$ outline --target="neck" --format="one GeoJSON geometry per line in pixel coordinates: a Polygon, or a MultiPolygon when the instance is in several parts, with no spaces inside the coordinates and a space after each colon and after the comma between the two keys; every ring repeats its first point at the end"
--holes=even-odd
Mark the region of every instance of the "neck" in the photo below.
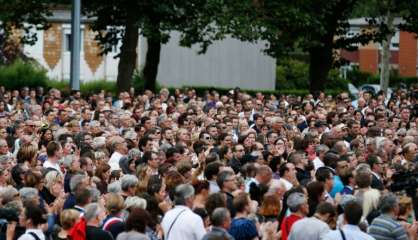
{"type": "Polygon", "coordinates": [[[202,204],[200,205],[205,205],[206,201],[206,197],[199,194],[195,196],[195,200],[193,200],[197,203],[202,204]]]}
{"type": "Polygon", "coordinates": [[[305,215],[299,211],[297,212],[291,214],[293,214],[297,216],[302,217],[302,218],[306,216],[305,215]]]}
{"type": "Polygon", "coordinates": [[[87,222],[87,226],[99,227],[99,222],[94,220],[87,222]]]}
{"type": "Polygon", "coordinates": [[[246,213],[248,212],[237,212],[235,216],[235,218],[246,218],[248,214],[246,213]]]}

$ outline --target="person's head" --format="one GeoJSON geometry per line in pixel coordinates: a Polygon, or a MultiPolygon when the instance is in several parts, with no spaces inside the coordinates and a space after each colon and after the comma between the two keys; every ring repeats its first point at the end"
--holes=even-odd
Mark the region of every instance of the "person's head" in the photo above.
{"type": "Polygon", "coordinates": [[[392,193],[388,193],[381,198],[379,206],[380,206],[380,210],[382,214],[392,214],[396,217],[399,211],[399,201],[396,195],[392,193]]]}
{"type": "Polygon", "coordinates": [[[263,200],[261,205],[257,213],[263,216],[278,216],[280,212],[281,208],[281,203],[279,195],[276,193],[267,193],[263,196],[263,200]]]}
{"type": "Polygon", "coordinates": [[[231,215],[228,209],[223,207],[219,207],[214,210],[211,215],[211,222],[213,226],[220,227],[225,229],[228,230],[230,226],[231,222],[231,215]]]}
{"type": "Polygon", "coordinates": [[[330,192],[332,188],[334,183],[333,178],[333,174],[331,170],[329,168],[325,167],[320,167],[322,168],[318,168],[315,174],[315,177],[317,181],[324,183],[324,184],[326,191],[330,192]]]}
{"type": "Polygon", "coordinates": [[[238,159],[238,160],[242,159],[243,155],[244,157],[245,151],[244,146],[240,144],[238,144],[233,147],[233,151],[234,157],[238,159]]]}
{"type": "Polygon", "coordinates": [[[135,190],[137,185],[139,181],[137,177],[134,175],[128,174],[126,175],[125,175],[120,179],[121,183],[121,187],[123,192],[127,195],[129,196],[133,196],[135,194],[135,190]]]}
{"type": "Polygon", "coordinates": [[[223,171],[219,173],[216,180],[219,187],[222,191],[227,192],[231,192],[237,189],[236,177],[234,173],[230,171],[223,171]]]}
{"type": "Polygon", "coordinates": [[[46,219],[44,217],[44,213],[42,209],[36,204],[29,204],[25,205],[24,211],[22,211],[19,217],[19,225],[26,227],[27,229],[34,228],[39,228],[41,224],[42,224],[46,223],[46,219]]]}
{"type": "Polygon", "coordinates": [[[367,170],[363,170],[361,171],[357,171],[355,176],[355,180],[358,187],[361,188],[367,188],[371,186],[372,178],[371,172],[367,170]]]}
{"type": "Polygon", "coordinates": [[[240,192],[237,196],[234,197],[233,202],[233,206],[237,213],[241,213],[248,214],[251,212],[251,201],[248,194],[244,192],[240,192]]]}
{"type": "Polygon", "coordinates": [[[292,213],[298,213],[303,215],[307,215],[309,212],[309,208],[306,197],[303,193],[295,192],[291,194],[288,197],[286,202],[289,209],[292,213]]]}
{"type": "Polygon", "coordinates": [[[333,204],[332,204],[328,202],[321,202],[317,207],[315,213],[315,215],[320,215],[323,221],[327,223],[327,224],[331,226],[335,224],[335,218],[337,214],[336,209],[333,204]]]}
{"type": "Polygon", "coordinates": [[[49,160],[58,160],[61,156],[61,144],[60,146],[59,142],[52,141],[50,142],[49,142],[46,148],[46,150],[48,157],[49,160]]]}
{"type": "Polygon", "coordinates": [[[272,172],[271,168],[265,165],[262,165],[258,167],[256,171],[256,178],[259,182],[260,184],[267,185],[269,184],[272,178],[272,172]]]}
{"type": "Polygon", "coordinates": [[[408,143],[407,143],[403,146],[402,151],[404,158],[408,161],[414,161],[416,157],[418,152],[418,148],[416,144],[412,142],[408,143]]]}
{"type": "Polygon", "coordinates": [[[95,226],[98,227],[103,219],[105,218],[105,212],[103,208],[97,203],[90,203],[85,207],[84,218],[86,219],[87,225],[95,226]]]}
{"type": "Polygon", "coordinates": [[[62,211],[60,215],[60,221],[61,225],[64,230],[70,230],[74,225],[80,217],[80,212],[76,210],[72,209],[67,209],[63,211],[62,211]]]}
{"type": "Polygon", "coordinates": [[[361,204],[356,201],[354,201],[352,200],[345,204],[344,209],[344,219],[347,224],[353,225],[357,225],[360,223],[362,215],[363,215],[363,210],[361,204]]]}
{"type": "Polygon", "coordinates": [[[221,192],[216,192],[218,193],[213,193],[209,195],[207,201],[206,199],[205,208],[210,216],[216,208],[222,207],[226,207],[226,196],[225,194],[221,192]]]}
{"type": "Polygon", "coordinates": [[[59,172],[52,170],[53,171],[49,171],[45,176],[45,187],[53,194],[56,189],[63,189],[63,177],[59,172]]]}
{"type": "Polygon", "coordinates": [[[38,205],[39,205],[40,201],[38,190],[35,188],[28,187],[24,187],[19,190],[19,194],[20,198],[21,199],[24,206],[31,205],[31,204],[38,205]]]}
{"type": "Polygon", "coordinates": [[[175,206],[176,205],[184,205],[190,207],[188,208],[192,208],[195,194],[193,186],[189,184],[181,184],[175,188],[174,199],[175,206]]]}
{"type": "Polygon", "coordinates": [[[29,163],[29,165],[33,167],[36,166],[37,162],[36,160],[37,152],[38,151],[36,146],[30,143],[26,143],[22,145],[21,145],[19,149],[16,157],[18,163],[25,163],[25,162],[29,163]]]}
{"type": "Polygon", "coordinates": [[[411,213],[413,210],[413,206],[412,199],[411,197],[403,196],[399,198],[399,211],[398,215],[400,216],[404,216],[408,217],[411,213]]]}
{"type": "Polygon", "coordinates": [[[372,171],[376,173],[381,174],[383,171],[383,164],[384,164],[380,157],[376,155],[372,155],[368,156],[367,162],[369,165],[372,171]]]}
{"type": "Polygon", "coordinates": [[[126,231],[136,231],[141,233],[145,233],[145,230],[151,217],[149,213],[145,210],[141,208],[136,207],[131,210],[125,224],[125,227],[126,231]]]}
{"type": "Polygon", "coordinates": [[[279,168],[279,173],[280,177],[281,177],[288,180],[289,181],[295,180],[296,178],[296,171],[295,167],[293,163],[283,163],[279,168]]]}
{"type": "Polygon", "coordinates": [[[307,184],[307,189],[309,200],[309,201],[314,203],[318,203],[325,200],[325,187],[323,182],[317,181],[313,181],[307,184]]]}
{"type": "Polygon", "coordinates": [[[90,188],[80,188],[76,190],[75,195],[75,201],[76,205],[83,207],[92,202],[92,192],[90,188]]]}
{"type": "Polygon", "coordinates": [[[109,215],[116,215],[120,213],[124,208],[124,200],[122,196],[118,194],[114,193],[108,193],[106,196],[105,203],[105,207],[109,215]]]}
{"type": "Polygon", "coordinates": [[[216,180],[218,173],[219,175],[220,168],[221,168],[223,164],[222,163],[218,161],[215,161],[208,164],[207,165],[204,171],[205,178],[208,180],[216,180]]]}
{"type": "Polygon", "coordinates": [[[70,189],[71,193],[75,193],[77,189],[79,189],[87,187],[86,181],[86,176],[82,174],[75,174],[77,175],[73,175],[70,180],[70,189]]]}

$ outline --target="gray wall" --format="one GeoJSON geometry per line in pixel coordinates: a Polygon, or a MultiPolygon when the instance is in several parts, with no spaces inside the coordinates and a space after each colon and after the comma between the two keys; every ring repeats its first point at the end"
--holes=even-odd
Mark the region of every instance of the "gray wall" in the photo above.
{"type": "MultiPolygon", "coordinates": [[[[180,87],[183,86],[197,86],[234,87],[238,86],[244,89],[275,89],[275,69],[276,61],[262,52],[264,44],[262,43],[253,44],[229,38],[216,42],[209,46],[208,51],[202,55],[197,55],[197,48],[185,48],[178,46],[179,33],[172,33],[170,41],[162,47],[161,56],[157,79],[160,84],[164,86],[180,87]]],[[[146,50],[146,39],[140,39],[140,65],[144,62],[146,50]]]]}

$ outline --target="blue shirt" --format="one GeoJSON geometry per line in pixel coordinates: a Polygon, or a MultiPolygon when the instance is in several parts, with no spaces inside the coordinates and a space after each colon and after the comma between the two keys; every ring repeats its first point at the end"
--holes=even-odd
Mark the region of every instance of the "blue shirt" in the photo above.
{"type": "Polygon", "coordinates": [[[343,190],[344,186],[339,176],[338,175],[334,175],[334,184],[332,189],[330,193],[331,197],[334,198],[336,194],[341,192],[343,190]]]}
{"type": "Polygon", "coordinates": [[[235,239],[244,240],[251,240],[256,237],[258,237],[258,234],[256,226],[253,221],[250,220],[246,218],[236,218],[232,220],[230,227],[229,232],[235,239]]]}

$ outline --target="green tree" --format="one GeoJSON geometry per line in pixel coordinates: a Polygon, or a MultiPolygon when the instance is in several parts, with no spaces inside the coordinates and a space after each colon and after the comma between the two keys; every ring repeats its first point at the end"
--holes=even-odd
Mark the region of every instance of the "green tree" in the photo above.
{"type": "Polygon", "coordinates": [[[334,65],[338,65],[339,61],[335,61],[335,50],[344,49],[352,50],[356,48],[354,43],[366,43],[375,35],[371,32],[364,31],[354,36],[346,37],[349,27],[348,20],[358,0],[296,0],[292,1],[278,0],[227,0],[219,14],[214,17],[217,25],[223,26],[220,30],[225,34],[229,34],[242,40],[251,41],[263,40],[267,42],[265,52],[270,55],[279,59],[286,55],[295,51],[301,51],[309,53],[309,88],[311,92],[323,90],[330,71],[334,65]]]}
{"type": "Polygon", "coordinates": [[[34,44],[37,40],[35,29],[46,29],[48,26],[46,17],[52,13],[49,10],[53,1],[43,0],[39,0],[35,1],[31,0],[0,0],[0,63],[9,63],[13,61],[15,57],[22,55],[20,44],[34,44]]]}
{"type": "Polygon", "coordinates": [[[127,90],[132,84],[132,77],[136,67],[137,51],[136,51],[139,35],[146,37],[147,45],[146,61],[143,71],[142,71],[146,89],[155,90],[160,56],[161,46],[169,40],[171,31],[175,30],[182,31],[190,19],[197,17],[198,13],[202,8],[201,0],[152,0],[148,1],[132,0],[114,0],[108,1],[91,0],[83,2],[82,8],[86,14],[94,19],[92,29],[98,32],[97,39],[101,44],[104,53],[108,52],[121,41],[122,45],[120,49],[118,71],[117,84],[119,91],[127,90]]]}

